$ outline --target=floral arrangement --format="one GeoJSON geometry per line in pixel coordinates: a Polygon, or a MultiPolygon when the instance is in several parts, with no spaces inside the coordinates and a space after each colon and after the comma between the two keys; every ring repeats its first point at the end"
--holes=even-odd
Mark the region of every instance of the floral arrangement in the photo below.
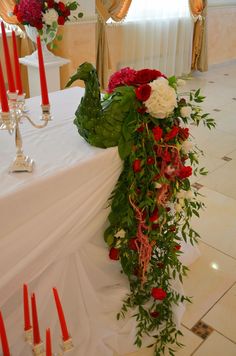
{"type": "Polygon", "coordinates": [[[178,91],[178,85],[182,81],[172,77],[168,78],[159,71],[146,69],[136,71],[130,68],[124,68],[111,76],[108,87],[108,91],[104,100],[111,100],[116,93],[121,93],[124,87],[126,93],[133,93],[134,101],[133,108],[126,117],[123,125],[118,147],[120,156],[124,161],[124,167],[110,199],[111,211],[109,215],[109,225],[104,234],[105,240],[109,247],[109,255],[110,259],[121,263],[123,273],[127,275],[130,285],[130,293],[123,302],[123,306],[117,318],[124,317],[128,310],[135,310],[134,315],[137,321],[136,345],[141,348],[142,342],[142,337],[146,334],[153,337],[154,352],[156,356],[163,354],[174,355],[175,350],[173,345],[181,346],[177,338],[181,333],[177,328],[173,319],[173,306],[189,301],[188,297],[180,294],[172,287],[173,278],[182,282],[182,278],[186,275],[188,268],[181,263],[179,258],[181,254],[181,241],[190,241],[193,245],[200,235],[190,226],[190,220],[193,215],[199,216],[199,211],[204,205],[198,199],[199,192],[192,187],[189,179],[191,175],[206,174],[206,169],[198,167],[200,151],[192,141],[190,133],[189,124],[199,125],[201,122],[210,129],[215,126],[214,120],[207,114],[203,114],[199,104],[205,99],[200,94],[200,90],[192,91],[186,96],[179,96],[178,91]]]}
{"type": "MultiPolygon", "coordinates": [[[[25,25],[29,25],[36,28],[40,36],[45,39],[46,35],[54,39],[58,29],[58,25],[63,25],[70,20],[70,16],[78,9],[79,5],[76,0],[45,0],[41,1],[35,0],[16,0],[16,4],[12,14],[16,16],[19,23],[25,25]]],[[[84,15],[80,11],[77,16],[80,18],[84,15]]],[[[60,37],[58,40],[62,39],[60,37]]]]}

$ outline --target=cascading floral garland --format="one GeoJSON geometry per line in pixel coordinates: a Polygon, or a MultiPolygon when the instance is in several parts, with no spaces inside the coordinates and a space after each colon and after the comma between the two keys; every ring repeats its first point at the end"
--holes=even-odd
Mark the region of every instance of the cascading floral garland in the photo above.
{"type": "Polygon", "coordinates": [[[154,352],[156,356],[163,354],[168,350],[170,356],[175,354],[174,345],[180,346],[178,337],[181,333],[177,328],[173,319],[173,306],[190,300],[189,298],[177,292],[172,286],[173,279],[177,279],[181,282],[189,269],[178,260],[181,253],[181,240],[190,241],[193,245],[199,236],[190,225],[190,220],[193,215],[199,216],[199,209],[203,208],[203,203],[197,200],[199,192],[191,187],[189,177],[193,174],[207,174],[204,168],[198,169],[198,158],[201,151],[191,142],[188,124],[193,123],[197,125],[201,122],[210,129],[215,126],[215,122],[197,105],[205,99],[200,94],[200,90],[190,92],[187,97],[180,97],[177,93],[178,82],[175,77],[168,78],[159,71],[146,69],[137,71],[129,68],[124,68],[111,76],[105,101],[123,87],[127,92],[131,91],[135,93],[133,106],[123,123],[122,134],[118,145],[119,153],[124,162],[124,168],[110,199],[111,211],[109,215],[109,225],[104,234],[105,240],[109,247],[109,259],[120,261],[123,272],[127,275],[130,285],[130,291],[117,318],[124,317],[128,309],[135,309],[135,317],[137,321],[137,330],[135,344],[140,348],[142,344],[142,338],[145,334],[153,336],[154,352]]]}

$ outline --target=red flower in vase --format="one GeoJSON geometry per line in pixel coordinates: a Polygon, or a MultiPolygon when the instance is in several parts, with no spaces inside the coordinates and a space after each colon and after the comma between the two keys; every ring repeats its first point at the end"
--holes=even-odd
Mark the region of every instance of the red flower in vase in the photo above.
{"type": "Polygon", "coordinates": [[[151,88],[150,85],[146,84],[142,85],[141,85],[135,89],[135,93],[138,100],[142,101],[146,101],[150,96],[151,92],[151,88]]]}

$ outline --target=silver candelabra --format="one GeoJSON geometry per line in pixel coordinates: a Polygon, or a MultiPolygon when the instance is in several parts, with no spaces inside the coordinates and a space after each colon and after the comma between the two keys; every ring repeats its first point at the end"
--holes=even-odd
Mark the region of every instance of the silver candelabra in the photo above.
{"type": "Polygon", "coordinates": [[[25,155],[23,151],[23,147],[22,138],[20,130],[20,124],[26,119],[34,127],[38,129],[43,128],[47,126],[48,122],[52,120],[52,117],[50,113],[50,105],[41,105],[42,111],[41,119],[43,124],[36,124],[25,111],[25,94],[18,95],[17,93],[12,93],[8,92],[9,112],[0,112],[0,130],[7,130],[12,135],[15,131],[15,136],[16,156],[9,168],[9,173],[18,172],[33,172],[34,161],[30,157],[25,155]]]}

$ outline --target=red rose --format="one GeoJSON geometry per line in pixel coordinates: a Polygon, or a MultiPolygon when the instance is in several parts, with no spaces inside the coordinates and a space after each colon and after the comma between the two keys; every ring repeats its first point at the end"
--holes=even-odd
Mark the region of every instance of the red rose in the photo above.
{"type": "Polygon", "coordinates": [[[146,84],[142,84],[144,85],[141,85],[135,89],[135,93],[138,100],[142,101],[146,101],[150,96],[151,92],[151,88],[150,85],[146,84]]]}
{"type": "Polygon", "coordinates": [[[163,131],[159,126],[157,126],[152,129],[152,130],[154,137],[155,141],[159,141],[162,137],[163,131]]]}
{"type": "Polygon", "coordinates": [[[189,135],[189,130],[188,128],[184,128],[180,127],[179,130],[179,137],[183,140],[184,140],[188,139],[189,135]]]}
{"type": "Polygon", "coordinates": [[[13,11],[13,15],[17,15],[18,11],[18,6],[17,3],[14,7],[13,11]]]}
{"type": "Polygon", "coordinates": [[[63,2],[59,2],[58,5],[58,10],[61,10],[59,11],[64,12],[66,9],[66,7],[64,3],[63,2]]]}
{"type": "Polygon", "coordinates": [[[155,222],[158,218],[158,210],[159,209],[155,208],[152,214],[149,219],[151,222],[155,222]]]}
{"type": "Polygon", "coordinates": [[[128,246],[130,250],[136,251],[138,250],[137,239],[135,238],[133,238],[129,240],[128,245],[128,246]]]}
{"type": "Polygon", "coordinates": [[[48,8],[53,8],[54,6],[54,0],[48,0],[47,4],[48,2],[48,8]]]}
{"type": "Polygon", "coordinates": [[[119,260],[119,249],[112,247],[109,252],[109,258],[112,260],[119,260]]]}
{"type": "Polygon", "coordinates": [[[147,159],[147,163],[148,165],[152,165],[156,162],[155,161],[154,157],[148,157],[147,159]]]}
{"type": "Polygon", "coordinates": [[[133,171],[136,173],[141,171],[141,160],[137,159],[133,162],[133,171]]]}
{"type": "Polygon", "coordinates": [[[152,318],[156,318],[160,316],[160,313],[156,311],[152,311],[154,312],[150,312],[150,314],[152,318]]]}
{"type": "Polygon", "coordinates": [[[64,25],[65,21],[65,18],[62,16],[58,16],[58,20],[57,21],[59,25],[64,25]]]}
{"type": "Polygon", "coordinates": [[[180,170],[178,174],[178,176],[180,179],[184,179],[192,175],[192,167],[190,166],[183,166],[180,170]]]}
{"type": "Polygon", "coordinates": [[[70,12],[71,13],[69,8],[66,8],[64,12],[63,13],[64,16],[66,17],[70,16],[70,12]]]}
{"type": "Polygon", "coordinates": [[[166,142],[171,140],[171,139],[175,138],[179,131],[179,127],[177,126],[173,126],[173,128],[166,134],[165,139],[166,142]]]}
{"type": "Polygon", "coordinates": [[[152,288],[151,294],[154,299],[158,300],[162,300],[166,298],[167,294],[162,288],[152,288]]]}
{"type": "Polygon", "coordinates": [[[160,71],[148,69],[143,69],[138,71],[137,70],[135,80],[136,84],[145,84],[150,82],[158,78],[159,77],[163,76],[163,75],[160,71]]]}

